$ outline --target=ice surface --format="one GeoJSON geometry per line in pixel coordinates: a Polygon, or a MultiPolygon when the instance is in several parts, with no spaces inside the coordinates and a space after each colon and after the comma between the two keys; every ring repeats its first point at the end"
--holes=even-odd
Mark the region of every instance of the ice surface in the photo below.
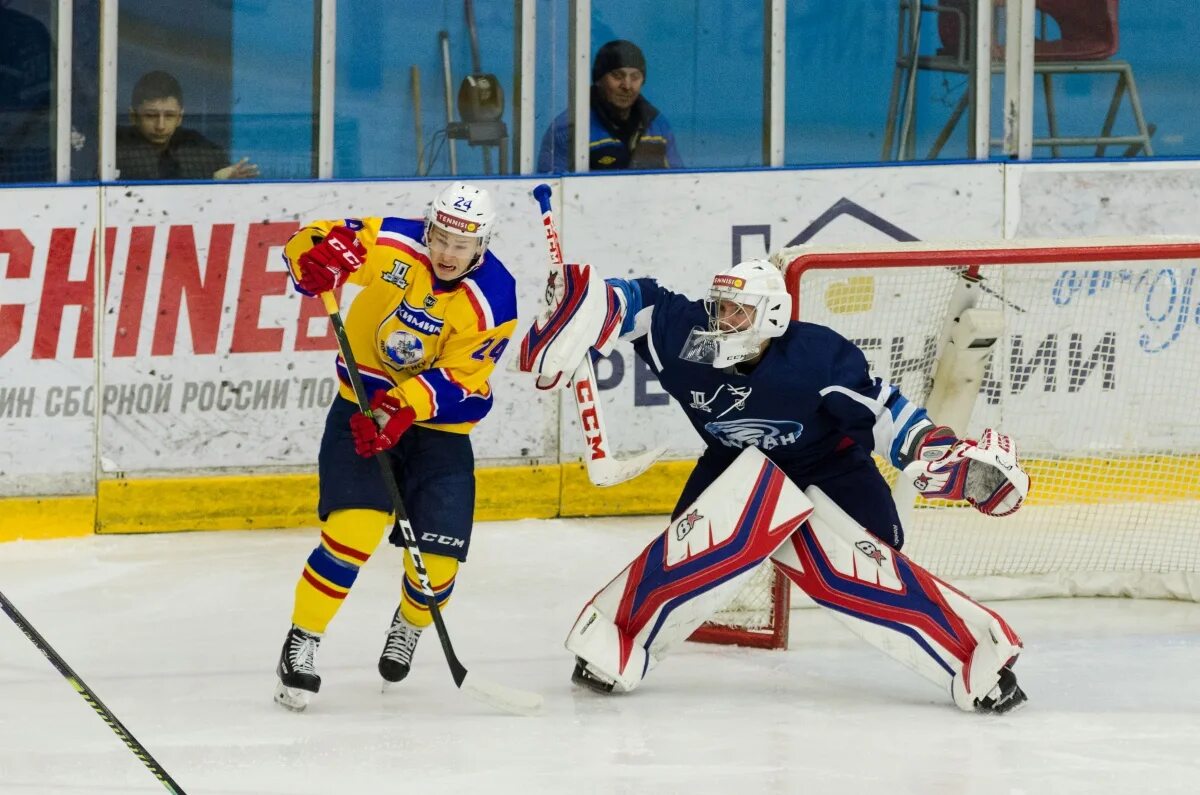
{"type": "MultiPolygon", "coordinates": [[[[1023,635],[1027,648],[1016,670],[1031,704],[1009,717],[961,714],[939,690],[871,649],[819,610],[795,610],[788,652],[752,651],[687,644],[631,695],[605,697],[571,688],[571,660],[561,643],[586,599],[620,570],[658,529],[661,519],[640,518],[480,523],[446,618],[460,656],[470,670],[545,695],[543,715],[524,719],[495,713],[455,691],[432,632],[422,640],[410,679],[383,695],[375,666],[399,591],[400,551],[384,546],[367,565],[317,655],[324,685],[305,714],[290,714],[272,703],[273,670],[288,625],[295,580],[316,539],[315,531],[262,531],[106,537],[0,545],[0,588],[189,794],[346,793],[690,793],[696,795],[883,792],[944,794],[1200,792],[1200,605],[1180,602],[1082,599],[998,603],[998,609],[1023,635]]],[[[0,793],[162,793],[161,786],[9,620],[0,617],[0,793]]]]}

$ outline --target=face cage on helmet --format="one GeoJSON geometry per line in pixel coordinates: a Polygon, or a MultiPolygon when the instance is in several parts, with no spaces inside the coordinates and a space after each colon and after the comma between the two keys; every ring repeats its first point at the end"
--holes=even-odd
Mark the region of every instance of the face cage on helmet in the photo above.
{"type": "Polygon", "coordinates": [[[713,287],[703,302],[709,319],[708,328],[710,332],[719,335],[741,333],[751,331],[760,334],[767,297],[759,295],[750,295],[734,289],[713,287]],[[720,315],[721,301],[728,301],[739,305],[739,312],[734,315],[735,320],[741,317],[749,318],[749,322],[745,327],[736,330],[722,327],[723,325],[720,315]],[[744,299],[751,298],[753,302],[744,299]]]}
{"type": "Polygon", "coordinates": [[[767,338],[761,333],[760,326],[768,297],[748,295],[740,291],[714,287],[704,301],[709,320],[708,330],[693,329],[679,355],[686,361],[724,368],[755,357],[762,351],[762,342],[767,338]],[[720,304],[722,300],[732,301],[742,307],[743,316],[751,317],[749,309],[753,310],[752,320],[747,328],[736,331],[723,329],[720,317],[720,304]],[[753,298],[754,304],[740,299],[753,298]]]}

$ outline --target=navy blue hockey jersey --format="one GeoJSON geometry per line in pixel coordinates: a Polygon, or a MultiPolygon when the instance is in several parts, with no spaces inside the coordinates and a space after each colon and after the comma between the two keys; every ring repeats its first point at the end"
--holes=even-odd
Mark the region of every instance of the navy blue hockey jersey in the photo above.
{"type": "Polygon", "coordinates": [[[908,401],[897,389],[870,376],[865,356],[857,346],[825,326],[793,321],[783,335],[771,341],[764,356],[748,374],[687,361],[679,357],[692,328],[707,328],[708,318],[702,303],[664,289],[654,279],[610,279],[606,282],[624,294],[628,304],[620,336],[633,342],[635,350],[655,373],[666,391],[679,402],[712,454],[722,450],[734,458],[747,444],[759,447],[767,456],[792,473],[826,470],[834,453],[856,446],[865,453],[874,451],[898,467],[900,447],[916,427],[929,425],[925,410],[908,401]]]}

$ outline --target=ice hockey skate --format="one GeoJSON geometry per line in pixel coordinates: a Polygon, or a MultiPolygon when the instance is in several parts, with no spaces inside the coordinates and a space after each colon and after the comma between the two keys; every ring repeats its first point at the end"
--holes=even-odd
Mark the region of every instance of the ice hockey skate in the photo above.
{"type": "Polygon", "coordinates": [[[402,681],[409,673],[414,652],[423,628],[414,626],[403,617],[399,608],[397,608],[388,631],[386,642],[378,663],[378,670],[384,681],[384,690],[388,685],[402,681]]]}
{"type": "Polygon", "coordinates": [[[614,681],[590,669],[586,662],[577,655],[574,669],[571,676],[572,683],[598,693],[607,694],[612,693],[614,688],[614,681]]]}
{"type": "Polygon", "coordinates": [[[981,713],[1004,714],[1020,707],[1026,703],[1028,699],[1026,694],[1018,685],[1015,675],[1010,666],[1006,666],[1000,670],[998,682],[988,695],[978,701],[975,707],[975,711],[981,713]]]}
{"type": "Polygon", "coordinates": [[[321,679],[315,668],[315,655],[322,636],[304,630],[293,625],[288,634],[283,647],[277,669],[279,680],[274,696],[275,702],[292,711],[300,712],[306,708],[312,695],[320,690],[321,679]]]}

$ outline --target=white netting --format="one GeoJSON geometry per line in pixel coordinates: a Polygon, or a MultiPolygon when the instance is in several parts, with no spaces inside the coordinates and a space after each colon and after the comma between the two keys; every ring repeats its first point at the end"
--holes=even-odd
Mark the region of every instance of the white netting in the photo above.
{"type": "MultiPolygon", "coordinates": [[[[1004,329],[994,348],[967,429],[969,436],[995,426],[1014,438],[1034,486],[1022,511],[1000,520],[986,517],[964,505],[919,503],[907,524],[905,552],[915,561],[982,599],[1057,594],[1120,594],[1200,599],[1200,418],[1195,405],[1200,389],[1200,243],[1142,241],[1094,241],[1085,247],[1064,244],[964,245],[938,250],[926,244],[897,244],[869,251],[795,248],[774,257],[786,269],[800,319],[830,326],[863,347],[874,374],[900,388],[909,399],[923,405],[930,391],[942,327],[952,301],[961,300],[964,266],[976,267],[983,280],[969,289],[975,307],[1001,310],[1004,329]]],[[[739,613],[746,614],[759,592],[742,594],[739,613]]],[[[880,463],[890,481],[896,474],[880,463]]]]}

